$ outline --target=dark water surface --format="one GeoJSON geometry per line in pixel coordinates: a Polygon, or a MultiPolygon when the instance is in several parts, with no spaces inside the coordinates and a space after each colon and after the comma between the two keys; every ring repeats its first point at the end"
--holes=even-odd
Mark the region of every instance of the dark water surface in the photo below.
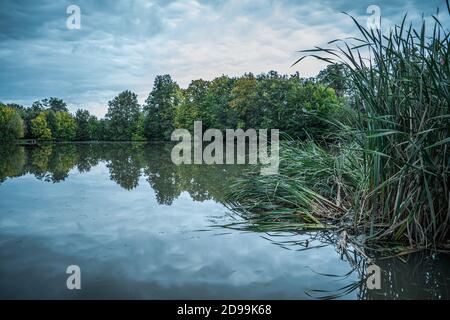
{"type": "Polygon", "coordinates": [[[0,298],[61,298],[65,299],[88,298],[148,298],[152,299],[195,298],[309,299],[328,295],[313,290],[328,290],[346,299],[406,299],[410,298],[449,299],[450,260],[445,256],[412,255],[402,260],[384,260],[377,262],[382,271],[381,290],[368,290],[365,285],[357,285],[347,292],[338,289],[360,282],[362,275],[361,268],[354,269],[353,257],[341,255],[326,233],[266,233],[229,229],[227,224],[245,221],[228,210],[223,204],[224,187],[242,173],[243,166],[221,165],[173,165],[170,159],[171,145],[115,143],[43,145],[39,147],[1,146],[0,157],[0,298]],[[68,290],[66,286],[66,267],[77,264],[81,269],[81,290],[68,290]]]}

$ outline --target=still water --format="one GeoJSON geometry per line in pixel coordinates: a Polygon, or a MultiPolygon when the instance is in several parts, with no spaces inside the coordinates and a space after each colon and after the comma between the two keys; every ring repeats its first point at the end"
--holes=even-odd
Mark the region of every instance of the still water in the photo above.
{"type": "Polygon", "coordinates": [[[62,144],[35,146],[0,146],[0,298],[80,299],[117,298],[130,299],[313,299],[329,296],[346,299],[449,299],[450,261],[447,256],[411,255],[402,259],[388,259],[377,261],[381,269],[381,289],[368,290],[364,283],[364,269],[356,256],[342,255],[335,244],[333,235],[325,233],[278,232],[274,233],[258,232],[241,217],[231,212],[224,204],[224,188],[246,168],[241,165],[173,165],[170,159],[171,145],[116,143],[96,144],[62,144]],[[81,268],[81,290],[68,290],[66,269],[71,264],[81,268]]]}

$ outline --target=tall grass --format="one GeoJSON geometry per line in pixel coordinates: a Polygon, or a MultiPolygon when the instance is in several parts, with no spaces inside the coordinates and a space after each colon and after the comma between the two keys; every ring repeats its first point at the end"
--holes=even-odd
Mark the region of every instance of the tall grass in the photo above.
{"type": "Polygon", "coordinates": [[[335,121],[337,134],[352,138],[343,140],[341,146],[334,146],[333,150],[323,149],[310,142],[297,148],[288,148],[281,156],[281,174],[273,177],[253,177],[238,181],[239,189],[229,194],[234,200],[235,208],[272,210],[269,205],[292,208],[320,219],[325,216],[347,218],[350,212],[354,230],[365,235],[367,240],[382,240],[405,241],[416,247],[429,247],[439,244],[448,245],[450,214],[449,154],[450,102],[449,32],[434,15],[433,27],[429,30],[425,20],[418,29],[406,23],[406,15],[401,24],[384,33],[380,30],[368,30],[351,16],[361,36],[349,39],[332,41],[333,48],[316,48],[307,52],[297,63],[309,56],[330,62],[344,64],[348,70],[346,76],[352,85],[357,99],[358,120],[349,126],[335,121]]]}
{"type": "Polygon", "coordinates": [[[337,154],[333,154],[313,141],[300,142],[292,141],[283,141],[280,150],[281,161],[278,175],[264,176],[256,174],[252,171],[243,178],[235,181],[231,186],[227,198],[232,207],[246,212],[248,216],[256,214],[254,218],[260,222],[262,218],[269,219],[279,225],[281,221],[289,221],[291,226],[295,220],[303,222],[308,227],[322,228],[324,223],[341,219],[342,214],[349,203],[348,199],[352,197],[358,189],[364,177],[361,173],[362,157],[348,146],[339,150],[337,154]]]}

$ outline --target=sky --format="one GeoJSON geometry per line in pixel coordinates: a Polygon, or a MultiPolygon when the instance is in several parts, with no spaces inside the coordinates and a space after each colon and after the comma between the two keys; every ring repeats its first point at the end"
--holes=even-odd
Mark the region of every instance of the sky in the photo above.
{"type": "MultiPolygon", "coordinates": [[[[100,117],[106,113],[107,102],[123,90],[131,90],[137,93],[142,104],[152,88],[155,75],[168,74],[182,87],[187,87],[192,79],[210,80],[223,74],[237,76],[249,72],[257,74],[274,70],[288,75],[298,71],[302,77],[314,76],[325,66],[323,62],[311,59],[290,67],[301,55],[298,51],[324,45],[330,40],[357,35],[357,30],[351,19],[341,12],[348,12],[364,25],[373,12],[367,12],[369,5],[377,5],[380,11],[383,30],[399,23],[406,12],[412,21],[420,21],[422,12],[426,18],[435,13],[438,6],[444,14],[446,9],[445,0],[410,1],[346,0],[342,1],[322,0],[311,1],[291,0],[166,0],[82,0],[76,1],[54,0],[0,0],[0,102],[13,102],[28,106],[34,101],[50,97],[64,98],[72,112],[79,108],[83,108],[100,117]],[[72,22],[71,13],[66,11],[71,4],[80,7],[80,29],[68,29],[67,20],[72,22]]],[[[449,23],[448,14],[443,21],[449,23]]]]}

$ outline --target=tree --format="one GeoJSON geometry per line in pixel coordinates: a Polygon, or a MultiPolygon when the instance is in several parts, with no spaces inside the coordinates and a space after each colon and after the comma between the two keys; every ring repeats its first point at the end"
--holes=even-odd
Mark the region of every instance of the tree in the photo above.
{"type": "Polygon", "coordinates": [[[110,121],[106,119],[95,120],[94,122],[91,117],[90,124],[92,129],[93,134],[93,138],[94,140],[105,141],[113,140],[110,134],[109,135],[110,129],[110,121]]]}
{"type": "Polygon", "coordinates": [[[14,103],[7,103],[6,106],[15,110],[22,116],[25,111],[25,107],[22,105],[21,105],[14,103]]]}
{"type": "Polygon", "coordinates": [[[32,106],[28,108],[25,108],[22,118],[23,118],[25,125],[25,138],[34,138],[33,133],[32,135],[31,121],[36,118],[39,114],[45,110],[45,108],[40,101],[37,101],[33,102],[32,106]]]}
{"type": "Polygon", "coordinates": [[[67,105],[63,100],[55,97],[51,97],[48,99],[44,99],[33,102],[32,107],[35,110],[42,111],[47,109],[48,110],[52,110],[55,112],[69,112],[67,105]]]}
{"type": "Polygon", "coordinates": [[[150,140],[170,140],[170,136],[174,129],[174,116],[176,108],[182,100],[182,93],[177,83],[173,81],[170,75],[158,75],[155,79],[153,88],[145,103],[144,110],[145,117],[143,125],[144,127],[144,135],[150,140]]]}
{"type": "Polygon", "coordinates": [[[237,80],[231,94],[232,94],[232,99],[229,104],[231,109],[235,111],[237,115],[237,122],[236,126],[239,128],[257,128],[261,122],[261,113],[256,103],[256,95],[257,79],[251,74],[247,74],[237,80]]]}
{"type": "Polygon", "coordinates": [[[121,93],[112,100],[108,102],[108,110],[106,117],[110,122],[111,139],[115,140],[132,140],[132,134],[136,132],[140,113],[140,106],[137,99],[137,94],[127,90],[121,93]]]}
{"type": "Polygon", "coordinates": [[[337,64],[329,64],[326,68],[321,70],[317,76],[317,80],[324,85],[334,89],[338,97],[342,97],[349,92],[350,88],[349,82],[346,76],[348,72],[347,68],[344,64],[340,64],[336,63],[337,64]]]}
{"type": "Polygon", "coordinates": [[[24,134],[24,124],[22,119],[18,111],[12,108],[0,104],[0,141],[4,142],[7,141],[13,141],[17,139],[22,138],[24,134]]]}
{"type": "Polygon", "coordinates": [[[327,129],[326,121],[320,120],[334,114],[337,106],[350,101],[350,91],[346,86],[345,77],[346,69],[341,65],[331,65],[319,73],[317,78],[301,79],[298,73],[291,76],[281,75],[274,71],[256,76],[250,73],[237,78],[230,78],[224,75],[209,82],[201,79],[192,81],[186,90],[182,90],[169,75],[160,75],[155,78],[153,88],[145,102],[142,114],[135,92],[127,91],[121,93],[108,103],[108,111],[104,119],[99,120],[86,110],[77,110],[75,118],[67,112],[67,105],[63,100],[53,97],[34,102],[29,109],[16,104],[8,104],[25,121],[25,136],[29,138],[68,140],[169,140],[174,128],[184,128],[192,130],[194,121],[202,120],[204,130],[211,128],[223,129],[232,128],[276,128],[298,138],[305,138],[305,131],[321,134],[327,129]],[[34,119],[34,129],[31,127],[34,119]]]}
{"type": "Polygon", "coordinates": [[[47,109],[44,113],[45,114],[48,126],[50,128],[52,135],[53,139],[54,138],[57,136],[58,126],[56,114],[56,112],[51,109],[47,109]]]}
{"type": "Polygon", "coordinates": [[[232,90],[236,80],[223,75],[223,76],[216,78],[209,83],[207,90],[204,109],[211,114],[211,126],[218,129],[235,128],[237,123],[237,115],[234,109],[230,108],[230,102],[232,98],[232,90]]]}
{"type": "Polygon", "coordinates": [[[306,138],[306,132],[317,138],[321,135],[328,129],[329,125],[324,119],[331,117],[339,107],[339,101],[333,89],[317,83],[309,82],[302,85],[293,85],[288,92],[286,99],[286,107],[281,110],[280,119],[284,119],[282,130],[295,138],[306,138]]]}
{"type": "Polygon", "coordinates": [[[93,140],[100,140],[98,137],[97,133],[99,129],[99,121],[96,116],[92,115],[91,114],[88,121],[88,125],[90,134],[90,139],[93,140]]]}
{"type": "Polygon", "coordinates": [[[77,124],[76,139],[76,140],[83,141],[91,140],[93,135],[92,132],[92,127],[91,116],[88,110],[78,109],[76,112],[75,119],[77,124]]]}
{"type": "Polygon", "coordinates": [[[71,114],[67,112],[56,112],[56,120],[57,126],[56,133],[54,136],[54,138],[60,141],[69,141],[73,140],[76,136],[77,128],[77,124],[75,120],[71,114]]]}
{"type": "Polygon", "coordinates": [[[56,112],[68,112],[67,105],[63,100],[55,97],[51,97],[48,99],[44,99],[33,102],[32,106],[29,108],[25,108],[21,114],[23,119],[25,123],[25,136],[28,138],[33,138],[32,130],[31,125],[31,121],[43,112],[46,112],[46,119],[48,127],[51,131],[53,137],[56,133],[57,129],[56,118],[56,112]]]}
{"type": "Polygon", "coordinates": [[[51,140],[52,138],[52,134],[47,122],[45,113],[42,113],[32,120],[31,121],[31,132],[33,137],[40,140],[51,140]]]}
{"type": "Polygon", "coordinates": [[[137,121],[136,126],[132,134],[131,140],[136,141],[142,141],[146,140],[144,132],[144,128],[145,118],[143,114],[141,112],[137,121]]]}
{"type": "Polygon", "coordinates": [[[53,97],[48,98],[50,99],[46,99],[42,100],[42,104],[49,109],[55,112],[66,112],[70,111],[67,108],[67,104],[61,99],[53,97]]]}
{"type": "Polygon", "coordinates": [[[209,82],[200,79],[198,80],[193,80],[184,92],[184,98],[182,103],[176,109],[174,120],[176,128],[185,128],[183,129],[193,130],[194,121],[200,120],[203,121],[203,128],[206,129],[212,126],[212,115],[206,108],[205,100],[209,82]]]}
{"type": "MultiPolygon", "coordinates": [[[[293,81],[284,75],[279,75],[276,71],[272,71],[267,74],[262,74],[257,77],[257,81],[255,102],[256,110],[260,122],[259,125],[265,128],[274,128],[283,129],[287,119],[282,116],[283,112],[288,106],[288,95],[293,86],[300,86],[299,81],[293,81]]],[[[255,121],[255,125],[257,125],[259,121],[255,121]]]]}

